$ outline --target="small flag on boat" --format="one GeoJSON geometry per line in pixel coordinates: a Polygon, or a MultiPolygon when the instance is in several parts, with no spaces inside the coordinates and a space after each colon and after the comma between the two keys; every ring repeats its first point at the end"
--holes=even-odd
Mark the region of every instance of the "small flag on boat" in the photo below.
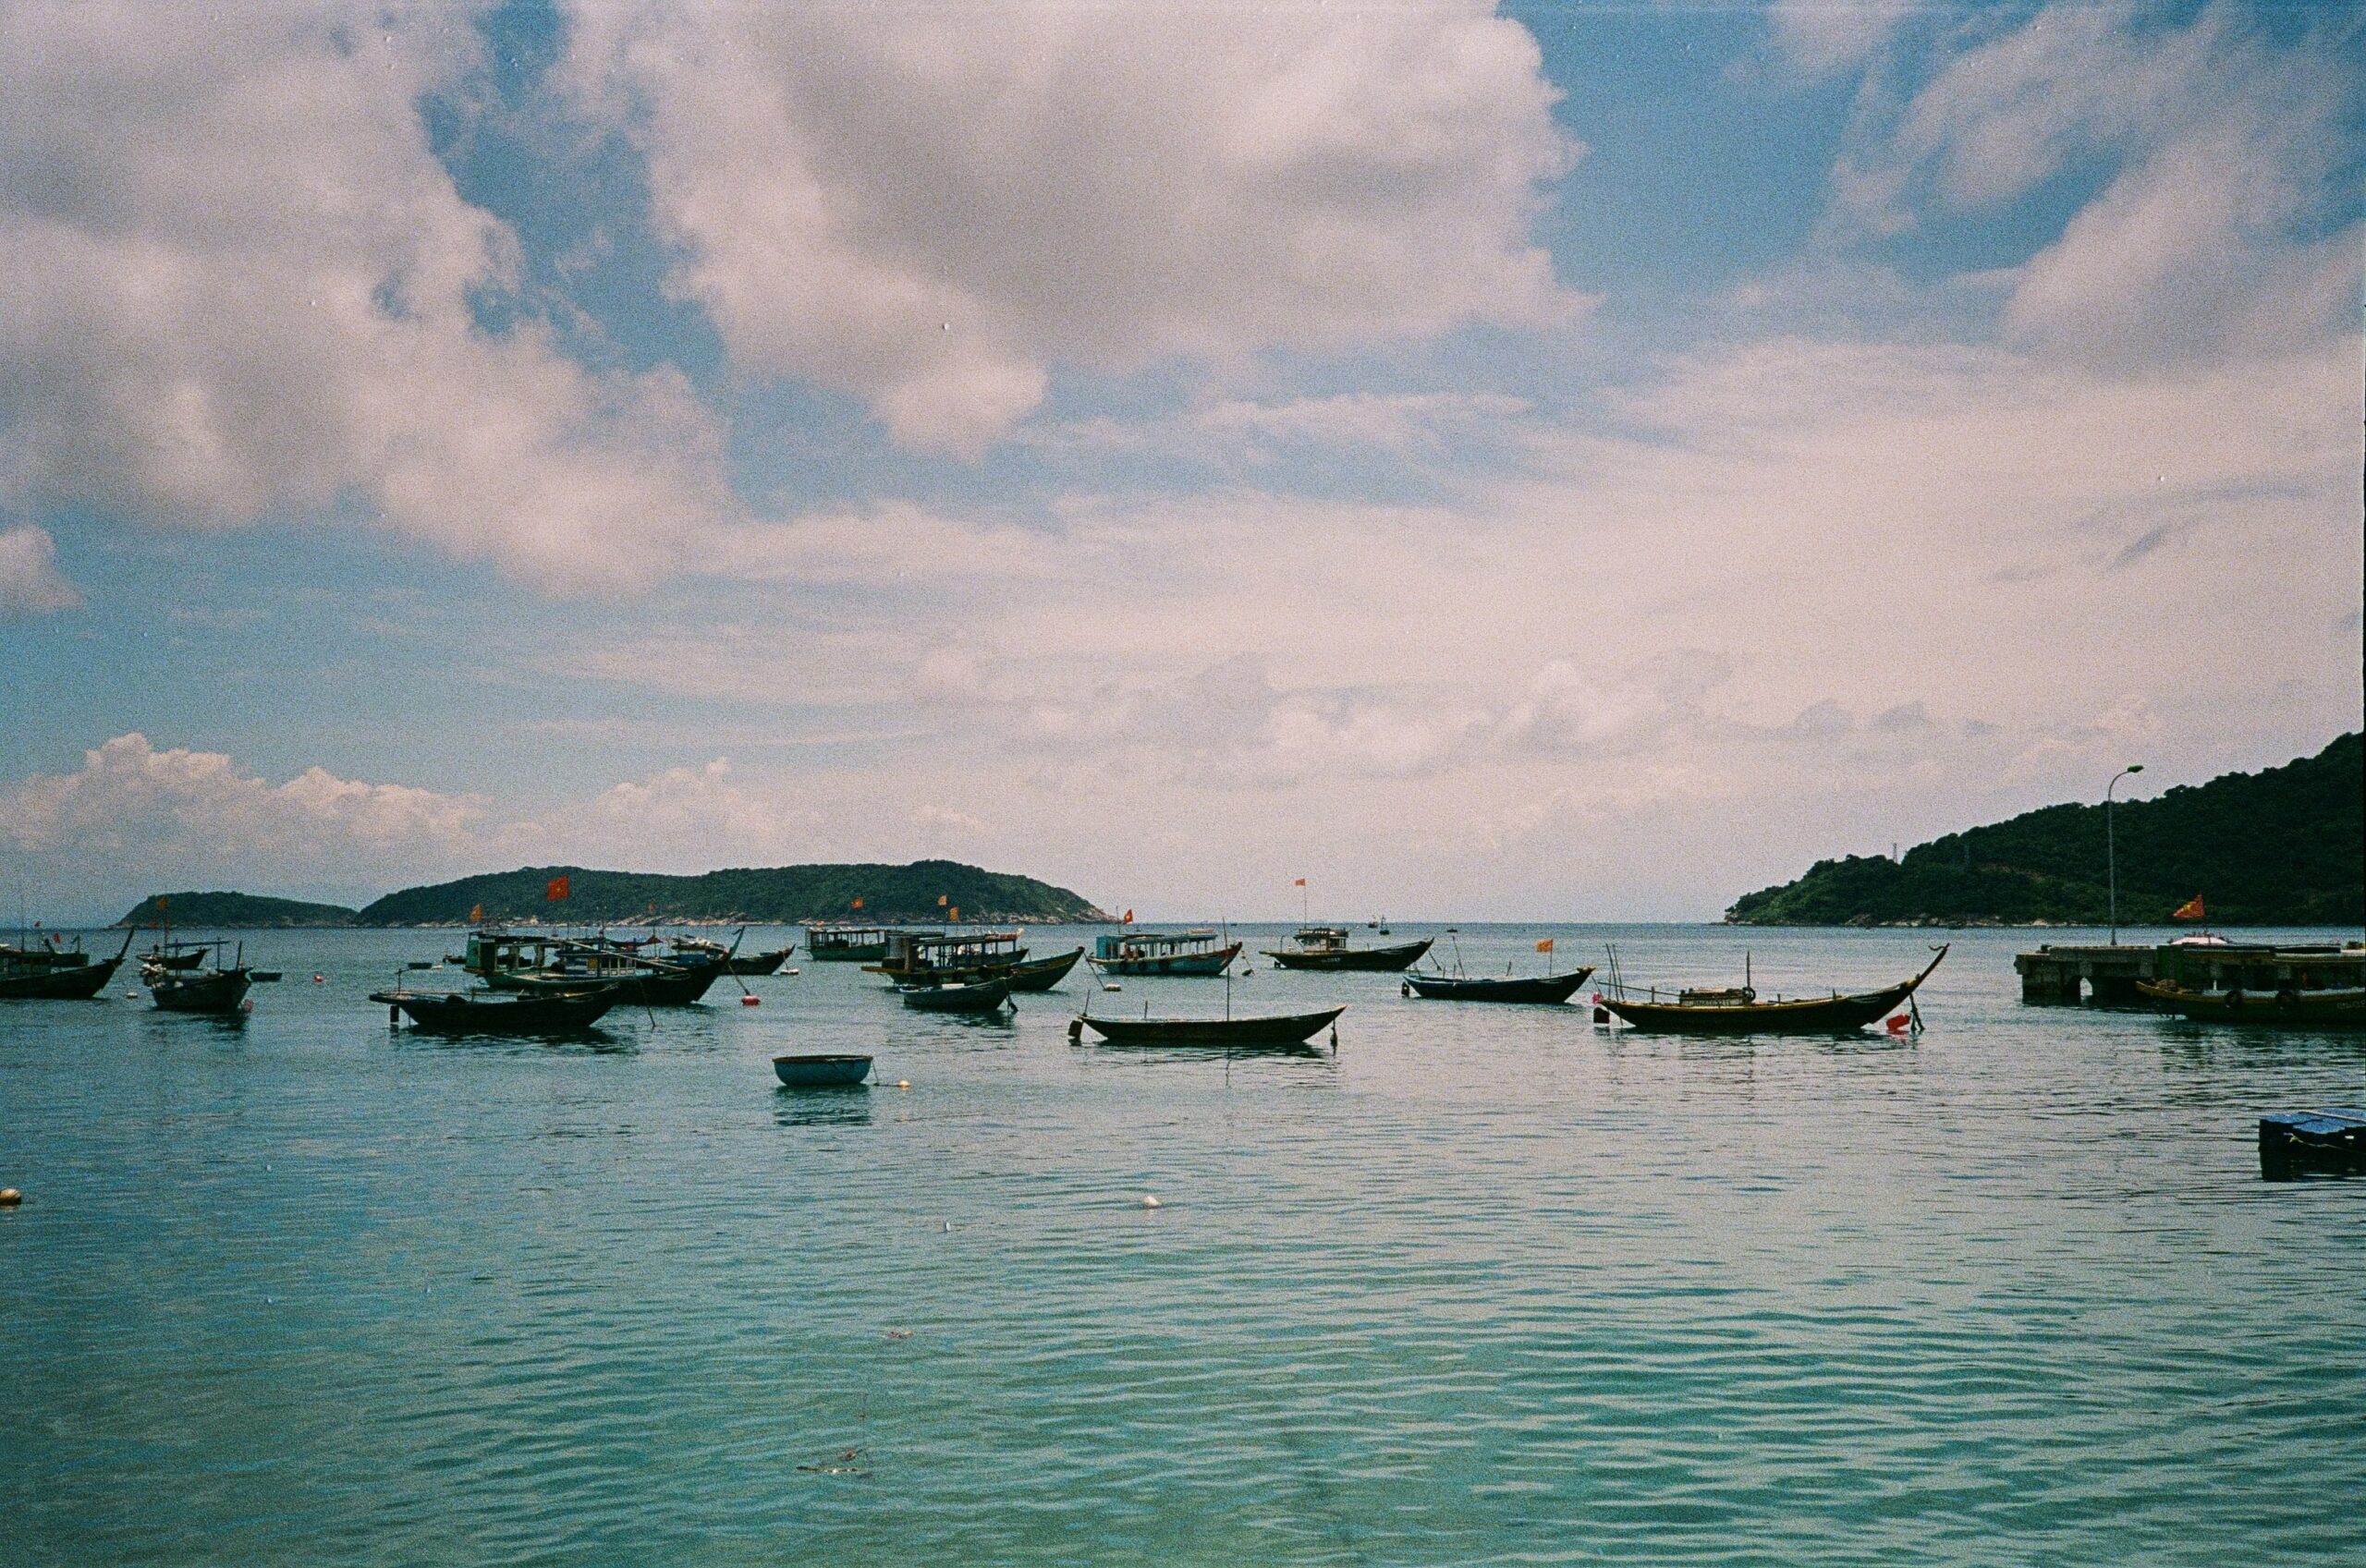
{"type": "Polygon", "coordinates": [[[477,923],[482,922],[484,917],[482,905],[479,903],[472,906],[469,918],[471,923],[477,923]]]}
{"type": "Polygon", "coordinates": [[[949,911],[949,920],[957,924],[959,919],[959,911],[957,906],[952,906],[949,911]]]}
{"type": "Polygon", "coordinates": [[[1126,924],[1131,924],[1134,918],[1134,913],[1129,907],[1123,916],[1121,923],[1126,924]]]}
{"type": "Polygon", "coordinates": [[[2198,893],[2193,898],[2174,911],[2172,918],[2180,920],[2200,920],[2205,918],[2203,896],[2198,893]]]}
{"type": "Polygon", "coordinates": [[[565,874],[549,881],[546,884],[545,893],[546,902],[565,901],[570,894],[569,878],[565,874]]]}
{"type": "Polygon", "coordinates": [[[1555,952],[1555,939],[1547,938],[1537,941],[1535,944],[1535,950],[1540,953],[1549,954],[1555,952]]]}
{"type": "Polygon", "coordinates": [[[1295,879],[1293,885],[1297,887],[1303,888],[1307,885],[1306,879],[1302,877],[1295,879]]]}
{"type": "Polygon", "coordinates": [[[860,910],[864,906],[864,900],[860,897],[856,897],[851,900],[850,907],[855,910],[860,910]]]}
{"type": "Polygon", "coordinates": [[[940,907],[945,907],[948,903],[947,895],[940,894],[937,903],[940,907]]]}

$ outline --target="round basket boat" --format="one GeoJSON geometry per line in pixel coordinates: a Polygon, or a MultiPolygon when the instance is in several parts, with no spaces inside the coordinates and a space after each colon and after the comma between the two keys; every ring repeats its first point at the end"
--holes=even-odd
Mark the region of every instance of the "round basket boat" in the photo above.
{"type": "Polygon", "coordinates": [[[774,1073],[783,1086],[794,1088],[848,1087],[862,1084],[871,1073],[874,1059],[868,1054],[792,1054],[774,1058],[774,1073]]]}

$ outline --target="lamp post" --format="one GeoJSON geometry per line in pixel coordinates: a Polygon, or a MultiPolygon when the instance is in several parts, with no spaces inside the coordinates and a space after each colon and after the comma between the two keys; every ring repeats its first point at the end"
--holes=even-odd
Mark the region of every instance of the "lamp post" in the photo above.
{"type": "Polygon", "coordinates": [[[2125,768],[2109,782],[2106,791],[2106,819],[2110,945],[2116,946],[2116,841],[2113,814],[2113,791],[2119,779],[2143,771],[2142,764],[2133,764],[2125,768]]]}

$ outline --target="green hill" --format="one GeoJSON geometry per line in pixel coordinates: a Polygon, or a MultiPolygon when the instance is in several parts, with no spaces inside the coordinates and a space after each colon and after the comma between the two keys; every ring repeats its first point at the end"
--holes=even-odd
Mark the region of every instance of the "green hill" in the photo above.
{"type": "MultiPolygon", "coordinates": [[[[2317,755],[2253,774],[2228,773],[2201,785],[2175,787],[2154,800],[2123,803],[2116,810],[2120,922],[2160,925],[2184,901],[2201,893],[2212,925],[2354,925],[2366,918],[2366,749],[2354,733],[2338,737],[2317,755]]],[[[1745,895],[1726,913],[1729,923],[1767,925],[2104,923],[2108,911],[2104,810],[2096,805],[2056,805],[1917,845],[1896,862],[1877,857],[1821,861],[1794,881],[1745,895]]]]}
{"type": "Polygon", "coordinates": [[[187,892],[148,896],[114,924],[118,927],[152,927],[168,922],[178,927],[263,929],[300,927],[346,927],[355,923],[355,910],[342,906],[226,892],[187,892]]]}
{"type": "Polygon", "coordinates": [[[955,908],[965,922],[1105,922],[1111,918],[1074,893],[1023,876],[992,872],[951,861],[930,860],[907,865],[859,864],[724,869],[693,876],[674,876],[556,866],[488,874],[389,893],[359,911],[354,922],[367,927],[468,924],[478,906],[486,921],[555,918],[573,923],[613,923],[656,918],[786,923],[827,919],[854,919],[889,924],[940,922],[955,908]],[[569,895],[563,903],[546,900],[545,886],[562,875],[569,880],[569,895]]]}

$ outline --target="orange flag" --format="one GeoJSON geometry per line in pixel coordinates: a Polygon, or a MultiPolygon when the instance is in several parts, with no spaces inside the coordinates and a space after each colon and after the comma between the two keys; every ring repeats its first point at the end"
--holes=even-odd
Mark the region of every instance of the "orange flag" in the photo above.
{"type": "Polygon", "coordinates": [[[1135,916],[1133,912],[1129,907],[1123,916],[1121,923],[1126,924],[1131,924],[1135,916]]]}
{"type": "Polygon", "coordinates": [[[546,902],[563,901],[570,896],[570,888],[569,878],[565,874],[551,880],[546,884],[545,893],[546,902]]]}
{"type": "Polygon", "coordinates": [[[1535,944],[1535,950],[1540,953],[1551,953],[1555,951],[1555,939],[1548,938],[1540,940],[1535,944]]]}
{"type": "Polygon", "coordinates": [[[468,918],[472,924],[482,922],[484,917],[482,905],[479,903],[472,906],[468,918]]]}
{"type": "Polygon", "coordinates": [[[940,894],[937,903],[940,907],[944,907],[947,906],[948,901],[947,895],[940,894]]]}
{"type": "Polygon", "coordinates": [[[864,906],[864,900],[860,897],[856,897],[851,900],[850,907],[854,910],[860,910],[864,906]]]}
{"type": "Polygon", "coordinates": [[[1302,888],[1307,885],[1305,878],[1301,877],[1295,880],[1293,885],[1297,887],[1302,888]]]}
{"type": "Polygon", "coordinates": [[[2200,920],[2205,918],[2203,896],[2198,893],[2194,897],[2173,912],[2173,918],[2182,920],[2200,920]]]}
{"type": "Polygon", "coordinates": [[[957,923],[959,919],[959,911],[957,906],[952,906],[949,911],[949,918],[953,923],[957,923]]]}

